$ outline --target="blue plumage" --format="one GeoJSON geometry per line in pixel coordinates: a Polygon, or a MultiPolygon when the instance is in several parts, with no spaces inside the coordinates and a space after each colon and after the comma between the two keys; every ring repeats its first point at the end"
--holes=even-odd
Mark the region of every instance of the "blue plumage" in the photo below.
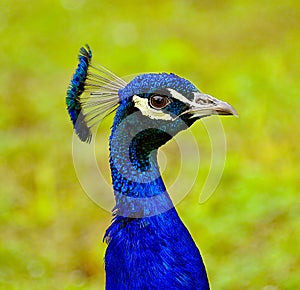
{"type": "MultiPolygon", "coordinates": [[[[114,218],[104,237],[108,245],[105,257],[106,289],[110,290],[127,289],[210,289],[204,265],[198,249],[176,211],[169,196],[159,171],[157,160],[157,150],[181,131],[186,129],[199,119],[213,114],[226,115],[237,114],[229,104],[202,93],[190,82],[174,74],[163,73],[155,74],[143,74],[136,77],[128,84],[104,68],[90,64],[91,54],[90,50],[84,50],[79,58],[79,64],[68,92],[67,100],[69,113],[74,124],[79,115],[83,116],[81,123],[91,128],[90,122],[105,113],[117,109],[110,137],[110,164],[112,180],[116,203],[113,212],[114,218]],[[90,93],[90,100],[80,97],[83,91],[90,93]],[[90,72],[88,67],[94,68],[97,73],[90,72]]],[[[80,128],[76,132],[82,140],[86,140],[80,128]]]]}
{"type": "MultiPolygon", "coordinates": [[[[184,123],[179,119],[173,122],[147,118],[139,111],[136,111],[132,98],[137,92],[141,93],[145,83],[135,83],[135,78],[128,87],[118,93],[124,98],[117,110],[110,140],[110,162],[116,202],[114,213],[116,217],[106,233],[105,238],[108,243],[108,247],[105,258],[107,289],[209,289],[205,268],[198,250],[189,233],[178,216],[169,197],[160,174],[156,158],[156,150],[170,139],[179,131],[184,123]],[[128,155],[127,143],[130,143],[129,158],[123,157],[128,155]],[[121,94],[125,91],[129,92],[126,98],[121,94]],[[134,159],[130,160],[131,155],[134,159]]],[[[168,74],[146,76],[149,77],[154,76],[154,82],[150,91],[164,88],[164,78],[170,76],[171,80],[179,78],[168,74]],[[157,83],[156,79],[161,79],[163,83],[157,83]]],[[[179,83],[169,83],[169,87],[178,88],[179,83]]],[[[146,85],[151,85],[152,79],[148,79],[146,85]]],[[[191,86],[192,90],[196,91],[195,87],[191,86]]],[[[186,90],[182,86],[182,91],[186,90]]]]}

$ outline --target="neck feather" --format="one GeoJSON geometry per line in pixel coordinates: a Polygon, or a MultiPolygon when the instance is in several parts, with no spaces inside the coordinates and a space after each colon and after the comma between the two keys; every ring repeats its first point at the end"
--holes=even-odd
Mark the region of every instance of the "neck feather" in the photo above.
{"type": "Polygon", "coordinates": [[[134,116],[124,119],[120,122],[120,113],[117,112],[110,139],[110,164],[116,203],[114,210],[116,215],[139,218],[143,217],[156,215],[166,211],[173,207],[173,205],[166,190],[164,183],[160,174],[159,167],[157,161],[157,149],[162,142],[166,142],[163,138],[170,138],[169,136],[161,135],[157,129],[149,128],[144,128],[144,125],[136,119],[142,117],[137,114],[133,114],[134,116]]]}

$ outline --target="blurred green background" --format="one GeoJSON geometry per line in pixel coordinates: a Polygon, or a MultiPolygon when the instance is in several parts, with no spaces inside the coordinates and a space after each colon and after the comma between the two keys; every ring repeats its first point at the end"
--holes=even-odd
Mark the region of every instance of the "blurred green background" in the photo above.
{"type": "MultiPolygon", "coordinates": [[[[300,289],[300,208],[299,151],[300,71],[300,1],[243,1],[239,0],[217,1],[99,1],[83,0],[27,1],[1,1],[0,2],[0,36],[1,42],[0,73],[0,146],[1,210],[0,289],[104,289],[103,259],[105,248],[102,238],[111,218],[110,214],[97,206],[86,196],[76,176],[72,159],[72,126],[65,108],[65,96],[66,88],[77,64],[78,48],[87,42],[92,47],[95,59],[121,76],[135,73],[151,71],[171,71],[189,79],[203,91],[234,104],[241,118],[222,118],[227,138],[228,151],[226,165],[222,179],[214,195],[203,205],[198,204],[199,192],[210,163],[204,159],[195,187],[177,207],[180,214],[200,248],[208,270],[212,289],[261,289],[265,290],[300,289]]],[[[208,139],[199,140],[202,155],[209,154],[208,139]]],[[[200,122],[191,128],[195,134],[202,131],[200,122]]],[[[172,174],[172,170],[166,170],[165,178],[172,174]]],[[[99,154],[107,149],[98,147],[99,154]]]]}

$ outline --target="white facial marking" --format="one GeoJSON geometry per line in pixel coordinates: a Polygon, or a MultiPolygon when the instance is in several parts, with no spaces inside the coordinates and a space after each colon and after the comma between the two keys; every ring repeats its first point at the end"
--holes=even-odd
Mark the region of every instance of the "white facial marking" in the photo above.
{"type": "Polygon", "coordinates": [[[190,106],[194,106],[197,105],[197,104],[191,101],[181,94],[175,90],[173,89],[168,88],[168,91],[171,93],[172,97],[190,106]]]}
{"type": "Polygon", "coordinates": [[[175,118],[174,118],[169,114],[160,110],[156,110],[150,107],[148,103],[148,99],[146,98],[142,98],[136,95],[134,95],[133,98],[133,100],[135,107],[139,109],[143,115],[148,117],[152,119],[163,120],[175,120],[175,118]]]}
{"type": "Polygon", "coordinates": [[[171,93],[173,98],[175,98],[180,101],[190,106],[191,108],[196,107],[202,106],[203,108],[205,107],[210,108],[213,104],[214,101],[218,101],[215,98],[209,95],[197,92],[194,92],[194,97],[193,101],[192,101],[188,99],[184,96],[175,90],[171,89],[168,89],[170,93],[171,93]],[[211,102],[204,103],[200,103],[199,101],[199,97],[201,99],[208,100],[211,102]]]}

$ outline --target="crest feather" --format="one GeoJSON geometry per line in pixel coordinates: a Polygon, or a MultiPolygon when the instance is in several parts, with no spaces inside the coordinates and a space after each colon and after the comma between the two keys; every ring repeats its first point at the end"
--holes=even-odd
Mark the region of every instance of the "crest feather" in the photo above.
{"type": "Polygon", "coordinates": [[[81,140],[89,143],[92,138],[92,127],[100,122],[100,120],[115,110],[119,102],[119,97],[118,92],[128,84],[125,81],[104,67],[98,64],[94,64],[92,61],[92,53],[90,47],[87,45],[80,48],[79,55],[78,54],[79,63],[68,88],[66,100],[67,108],[76,133],[81,140]]]}

